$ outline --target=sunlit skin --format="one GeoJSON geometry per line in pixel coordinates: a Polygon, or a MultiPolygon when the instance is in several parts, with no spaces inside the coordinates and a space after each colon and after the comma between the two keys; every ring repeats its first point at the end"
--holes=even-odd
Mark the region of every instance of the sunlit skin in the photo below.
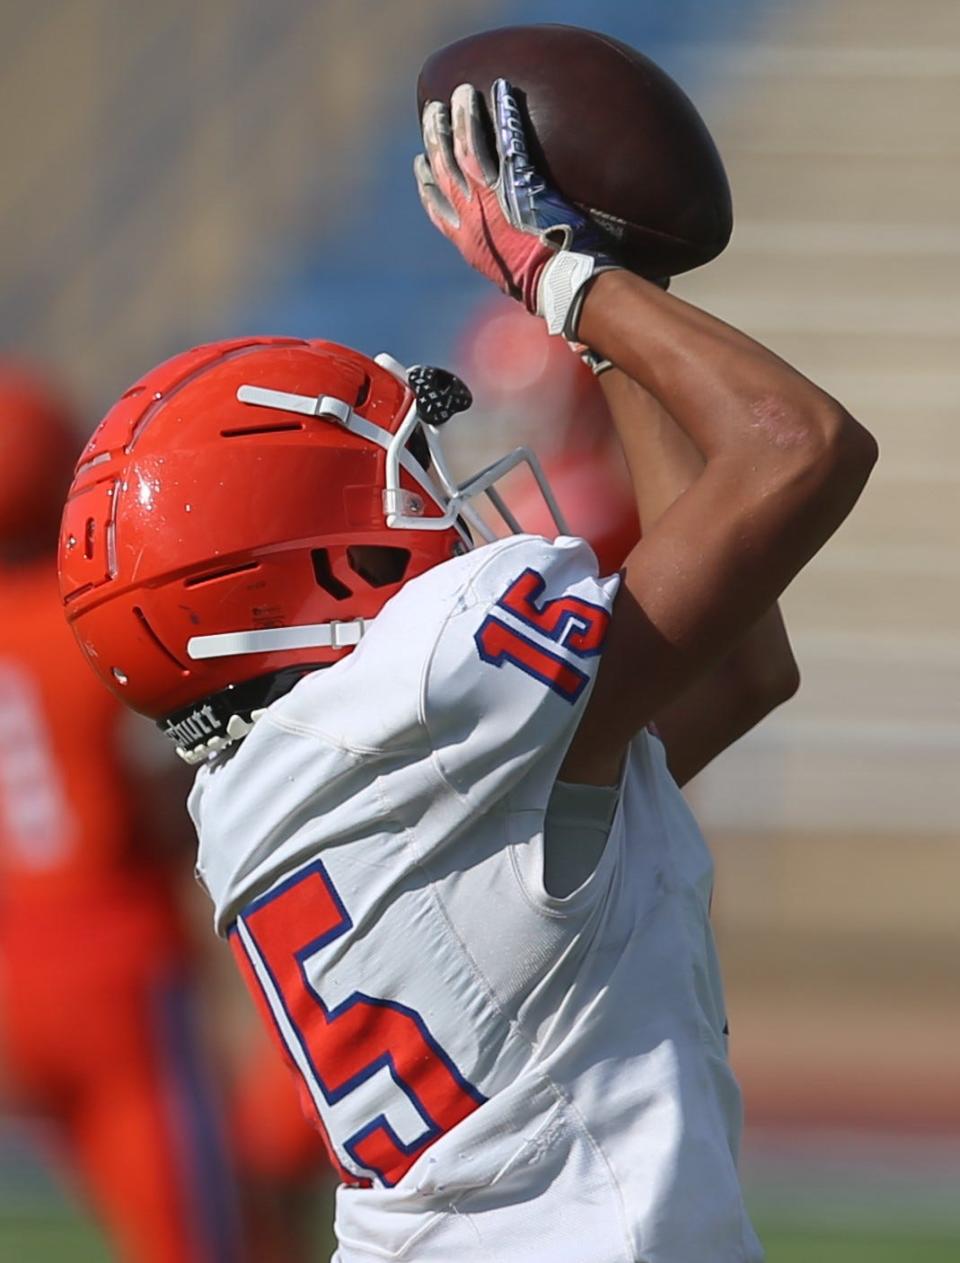
{"type": "MultiPolygon", "coordinates": [[[[878,456],[875,440],[835,400],[748,336],[626,271],[611,271],[594,280],[584,302],[578,337],[653,396],[702,458],[702,469],[645,533],[626,559],[608,642],[597,683],[560,775],[565,779],[596,784],[615,784],[627,745],[637,730],[667,713],[704,674],[721,663],[746,635],[779,641],[781,634],[771,608],[789,582],[820,548],[852,509],[878,456]]],[[[677,753],[675,773],[683,780],[712,755],[710,747],[728,740],[723,723],[705,748],[677,753]]],[[[633,412],[639,402],[613,398],[616,425],[629,455],[635,445],[633,412]]],[[[634,459],[633,478],[641,515],[650,508],[640,463],[634,459]]],[[[795,686],[794,672],[784,654],[783,693],[795,686]]]]}
{"type": "MultiPolygon", "coordinates": [[[[727,654],[654,716],[656,728],[665,745],[670,769],[678,783],[682,785],[776,707],[793,696],[799,684],[799,674],[778,606],[774,605],[736,642],[727,654]]],[[[619,370],[604,371],[599,380],[622,445],[634,487],[643,531],[648,534],[674,501],[690,487],[703,471],[704,459],[691,440],[653,396],[619,370]]]]}

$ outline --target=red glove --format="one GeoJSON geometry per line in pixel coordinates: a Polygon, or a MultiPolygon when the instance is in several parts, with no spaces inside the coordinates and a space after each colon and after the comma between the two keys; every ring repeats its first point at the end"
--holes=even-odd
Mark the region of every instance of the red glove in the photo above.
{"type": "Polygon", "coordinates": [[[582,287],[597,271],[615,266],[605,253],[599,230],[582,212],[565,201],[535,170],[529,158],[521,113],[507,81],[498,78],[491,88],[491,108],[497,151],[491,154],[483,129],[481,95],[470,85],[460,85],[453,93],[450,110],[440,102],[429,102],[423,113],[423,136],[426,153],[415,160],[415,173],[421,200],[432,223],[457,246],[466,261],[507,293],[523,302],[528,311],[545,317],[550,332],[574,337],[582,287]]]}

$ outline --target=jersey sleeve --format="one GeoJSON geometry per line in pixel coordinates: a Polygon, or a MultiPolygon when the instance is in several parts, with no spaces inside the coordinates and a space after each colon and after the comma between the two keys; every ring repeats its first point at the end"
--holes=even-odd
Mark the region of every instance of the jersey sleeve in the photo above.
{"type": "Polygon", "coordinates": [[[605,643],[619,577],[598,578],[595,555],[584,541],[564,536],[553,542],[534,536],[517,536],[490,546],[477,554],[477,565],[439,631],[423,675],[421,712],[436,766],[449,786],[478,809],[512,791],[537,763],[552,783],[590,695],[605,643]]]}

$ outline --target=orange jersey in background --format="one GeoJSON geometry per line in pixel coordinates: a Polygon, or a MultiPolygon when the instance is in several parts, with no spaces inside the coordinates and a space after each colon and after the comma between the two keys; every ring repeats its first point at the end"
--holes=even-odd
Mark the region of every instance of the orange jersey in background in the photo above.
{"type": "Polygon", "coordinates": [[[24,935],[36,955],[53,948],[71,932],[77,936],[68,966],[73,969],[95,968],[123,952],[146,953],[162,944],[167,951],[179,935],[169,860],[162,865],[155,858],[161,839],[146,838],[138,827],[136,790],[123,758],[124,727],[131,723],[119,703],[104,689],[88,669],[63,618],[53,566],[46,563],[0,570],[0,943],[13,952],[24,935]],[[39,923],[48,921],[49,944],[39,933],[39,923]]]}
{"type": "Polygon", "coordinates": [[[130,717],[90,672],[64,620],[54,567],[50,561],[0,570],[0,1050],[13,1098],[6,1103],[53,1121],[58,1142],[106,1226],[118,1255],[129,1263],[235,1263],[240,1258],[222,1127],[192,1014],[191,960],[175,887],[189,870],[188,856],[147,833],[136,780],[124,755],[130,739],[130,717]]]}
{"type": "Polygon", "coordinates": [[[47,563],[0,569],[0,876],[4,896],[30,897],[41,891],[43,899],[74,895],[144,869],[144,859],[133,840],[134,803],[126,769],[121,762],[121,723],[126,712],[90,673],[63,618],[54,568],[47,563]]]}

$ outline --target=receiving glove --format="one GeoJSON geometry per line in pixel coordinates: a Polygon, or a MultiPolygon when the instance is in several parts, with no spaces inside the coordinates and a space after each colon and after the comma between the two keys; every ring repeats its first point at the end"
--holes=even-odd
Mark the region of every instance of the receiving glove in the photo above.
{"type": "Polygon", "coordinates": [[[484,133],[482,95],[468,83],[454,89],[450,109],[436,100],[425,106],[422,122],[425,153],[415,159],[415,174],[422,203],[432,223],[457,247],[467,262],[531,311],[544,317],[549,332],[574,340],[586,283],[597,273],[617,266],[607,254],[599,231],[584,213],[566,201],[533,167],[529,155],[521,112],[509,83],[500,78],[492,85],[490,110],[497,149],[492,153],[484,133]]]}

